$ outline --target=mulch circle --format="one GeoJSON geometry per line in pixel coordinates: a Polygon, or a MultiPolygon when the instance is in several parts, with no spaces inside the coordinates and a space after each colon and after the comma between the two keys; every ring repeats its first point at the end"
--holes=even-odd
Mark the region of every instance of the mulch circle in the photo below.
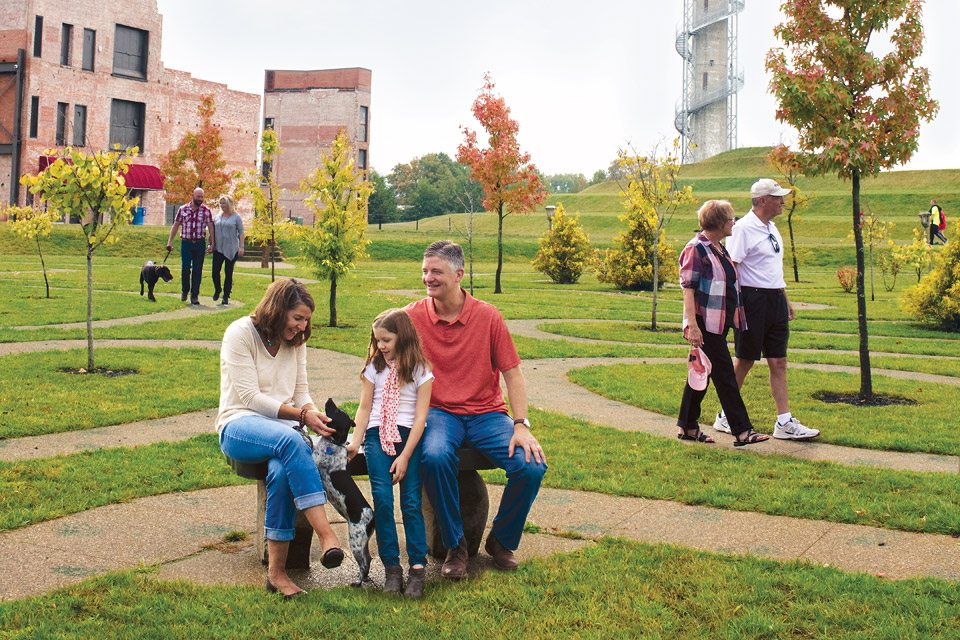
{"type": "Polygon", "coordinates": [[[99,374],[108,377],[116,377],[139,374],[139,371],[134,369],[110,369],[103,367],[96,367],[90,370],[83,368],[76,369],[70,368],[62,368],[57,370],[60,372],[79,375],[92,374],[99,374]]]}
{"type": "Polygon", "coordinates": [[[918,405],[919,403],[912,399],[899,396],[885,395],[875,394],[870,400],[861,400],[858,394],[846,394],[823,391],[814,394],[813,397],[822,402],[832,404],[847,404],[855,406],[866,406],[873,407],[882,406],[905,405],[909,406],[918,405]]]}

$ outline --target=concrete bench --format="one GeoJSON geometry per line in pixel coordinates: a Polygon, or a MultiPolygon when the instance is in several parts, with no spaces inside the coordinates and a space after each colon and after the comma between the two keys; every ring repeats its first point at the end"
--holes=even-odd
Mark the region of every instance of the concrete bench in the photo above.
{"type": "MultiPolygon", "coordinates": [[[[472,448],[457,449],[461,513],[464,524],[464,532],[470,556],[477,555],[483,537],[489,512],[489,496],[487,487],[477,471],[497,468],[483,454],[472,448]]],[[[267,554],[264,534],[265,519],[267,462],[255,463],[243,463],[225,456],[228,463],[239,476],[257,481],[257,524],[256,545],[257,553],[263,564],[267,564],[267,554]]],[[[295,538],[291,542],[286,563],[287,569],[310,569],[310,550],[314,532],[304,515],[298,509],[294,526],[295,538]]],[[[429,554],[442,560],[446,554],[432,506],[424,490],[422,501],[429,554]]],[[[353,476],[367,476],[368,472],[364,456],[360,454],[348,463],[347,471],[353,476]]]]}

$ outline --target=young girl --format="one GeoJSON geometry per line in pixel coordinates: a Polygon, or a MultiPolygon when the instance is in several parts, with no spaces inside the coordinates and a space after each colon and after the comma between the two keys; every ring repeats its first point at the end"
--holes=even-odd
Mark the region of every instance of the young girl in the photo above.
{"type": "Polygon", "coordinates": [[[402,309],[390,309],[378,315],[373,324],[367,360],[363,371],[360,404],[355,418],[356,426],[347,452],[352,460],[366,437],[365,455],[374,504],[376,534],[379,553],[386,575],[384,591],[417,598],[422,596],[427,548],[424,520],[421,508],[420,446],[431,395],[433,375],[412,321],[402,309]],[[393,485],[400,484],[401,509],[410,568],[404,590],[393,504],[393,485]]]}

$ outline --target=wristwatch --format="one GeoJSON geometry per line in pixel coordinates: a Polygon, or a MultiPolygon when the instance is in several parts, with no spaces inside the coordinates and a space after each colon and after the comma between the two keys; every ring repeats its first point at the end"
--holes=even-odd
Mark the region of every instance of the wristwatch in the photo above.
{"type": "Polygon", "coordinates": [[[526,417],[522,419],[514,419],[514,425],[522,424],[526,426],[529,430],[531,426],[529,421],[526,417]]]}

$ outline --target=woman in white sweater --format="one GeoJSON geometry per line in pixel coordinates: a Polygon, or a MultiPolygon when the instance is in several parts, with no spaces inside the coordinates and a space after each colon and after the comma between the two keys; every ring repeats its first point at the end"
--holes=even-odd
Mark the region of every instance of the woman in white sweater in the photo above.
{"type": "Polygon", "coordinates": [[[265,532],[268,556],[266,587],[271,592],[278,591],[288,598],[305,593],[290,580],[285,569],[289,541],[293,539],[296,508],[302,511],[322,542],[322,564],[329,569],[340,565],[344,554],[324,512],[325,492],[309,446],[296,427],[305,426],[322,436],[334,433],[326,424],[330,420],[316,408],[308,392],[306,372],[306,342],[311,332],[310,320],[315,308],[312,296],[302,284],[292,279],[280,279],[270,285],[254,313],[233,322],[225,332],[221,350],[221,393],[217,427],[222,451],[229,457],[242,462],[268,462],[265,532]]]}

